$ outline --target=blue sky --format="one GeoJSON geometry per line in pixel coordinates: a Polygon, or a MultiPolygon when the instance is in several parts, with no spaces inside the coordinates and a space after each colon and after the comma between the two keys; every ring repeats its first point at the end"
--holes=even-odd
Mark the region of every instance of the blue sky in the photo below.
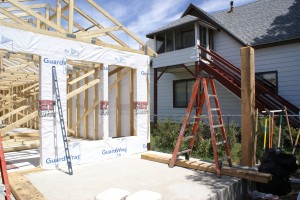
{"type": "MultiPolygon", "coordinates": [[[[199,7],[207,12],[212,12],[229,9],[231,0],[93,0],[97,3],[132,32],[145,42],[148,40],[145,35],[169,23],[178,19],[188,6],[191,3],[199,7]]],[[[75,0],[75,5],[77,6],[105,27],[111,27],[115,24],[110,23],[107,19],[99,14],[89,3],[84,0],[75,0]]],[[[120,32],[114,32],[114,34],[124,41],[130,46],[136,48],[139,46],[134,41],[120,32]]],[[[92,24],[79,15],[75,15],[75,21],[79,22],[84,27],[90,27],[92,24]]],[[[238,6],[255,1],[256,0],[234,0],[234,6],[238,6]]],[[[104,36],[100,39],[109,42],[113,42],[108,36],[104,36]]],[[[55,0],[40,0],[43,2],[53,4],[55,0]]]]}
{"type": "MultiPolygon", "coordinates": [[[[212,12],[229,9],[230,0],[108,0],[96,0],[96,2],[104,8],[108,12],[113,16],[119,20],[122,24],[137,35],[144,41],[147,41],[146,34],[151,32],[169,23],[178,19],[188,6],[191,2],[192,3],[199,7],[208,12],[212,12]]],[[[242,5],[253,1],[255,0],[234,0],[234,6],[242,5]]]]}

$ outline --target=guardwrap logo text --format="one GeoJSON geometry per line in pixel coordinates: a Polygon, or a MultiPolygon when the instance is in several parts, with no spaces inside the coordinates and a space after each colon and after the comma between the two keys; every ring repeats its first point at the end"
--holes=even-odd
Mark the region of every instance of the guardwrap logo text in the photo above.
{"type": "Polygon", "coordinates": [[[39,117],[45,118],[48,117],[54,117],[55,115],[54,109],[55,103],[55,101],[51,100],[39,100],[39,117]]]}
{"type": "Polygon", "coordinates": [[[148,108],[147,110],[148,106],[148,102],[141,102],[137,101],[139,102],[134,102],[134,109],[136,114],[147,114],[148,112],[148,108]]]}

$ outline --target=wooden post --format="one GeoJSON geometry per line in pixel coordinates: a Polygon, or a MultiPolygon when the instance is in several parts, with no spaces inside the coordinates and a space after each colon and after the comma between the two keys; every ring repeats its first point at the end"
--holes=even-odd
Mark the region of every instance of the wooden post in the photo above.
{"type": "MultiPolygon", "coordinates": [[[[99,136],[99,130],[98,126],[99,122],[99,83],[94,86],[94,97],[96,102],[98,102],[98,103],[94,110],[94,140],[98,140],[99,139],[98,134],[99,136]]],[[[95,67],[94,80],[95,80],[99,78],[99,68],[98,65],[96,69],[95,67]]]]}
{"type": "Polygon", "coordinates": [[[255,166],[255,154],[254,150],[255,132],[255,76],[254,53],[254,49],[251,47],[242,47],[241,50],[241,102],[242,124],[242,138],[241,151],[242,155],[241,164],[244,166],[255,166]]]}
{"type": "Polygon", "coordinates": [[[131,136],[134,136],[135,135],[134,130],[134,75],[136,70],[135,69],[131,69],[130,76],[130,132],[131,136]]]}
{"type": "Polygon", "coordinates": [[[61,25],[61,0],[57,0],[56,16],[56,23],[59,28],[61,25]]]}
{"type": "MultiPolygon", "coordinates": [[[[72,129],[72,125],[73,127],[72,123],[73,119],[72,118],[73,113],[72,112],[73,109],[72,104],[72,98],[71,98],[67,100],[67,110],[68,114],[67,123],[69,129],[72,129]]],[[[68,84],[67,83],[68,87],[68,93],[72,92],[72,85],[68,84]]],[[[69,74],[69,78],[67,82],[68,82],[72,81],[72,74],[69,74]]]]}
{"type": "Polygon", "coordinates": [[[69,3],[69,14],[68,19],[69,17],[68,22],[68,31],[71,35],[73,32],[73,24],[74,8],[74,0],[70,0],[69,3]]]}
{"type": "Polygon", "coordinates": [[[121,93],[120,82],[121,80],[118,79],[120,79],[120,72],[118,71],[116,75],[116,80],[119,80],[116,84],[116,135],[117,137],[121,137],[121,104],[120,106],[121,102],[121,93]]]}
{"type": "MultiPolygon", "coordinates": [[[[86,117],[84,119],[84,123],[85,139],[88,139],[89,135],[89,118],[87,114],[86,117]]],[[[84,112],[82,113],[85,113],[88,109],[89,94],[88,93],[89,90],[87,88],[84,92],[84,112]]],[[[88,84],[89,80],[89,76],[85,78],[85,85],[88,84]]],[[[88,71],[83,72],[86,73],[88,73],[88,71]]]]}
{"type": "MultiPolygon", "coordinates": [[[[46,8],[45,11],[45,18],[49,20],[50,16],[50,9],[46,8]]],[[[44,23],[44,28],[45,30],[49,30],[49,26],[45,24],[44,23]]]]}
{"type": "Polygon", "coordinates": [[[157,128],[157,89],[158,79],[158,75],[157,77],[158,73],[157,68],[154,68],[154,103],[153,101],[154,105],[154,127],[157,128]]]}
{"type": "MultiPolygon", "coordinates": [[[[76,122],[80,120],[81,115],[79,114],[81,113],[80,110],[80,94],[77,94],[76,97],[76,122]]],[[[80,133],[79,135],[80,129],[80,125],[77,125],[75,131],[76,129],[76,137],[79,137],[80,133]]],[[[76,84],[76,88],[77,90],[80,86],[80,84],[79,80],[76,84]]],[[[77,72],[76,73],[76,78],[80,77],[80,71],[79,71],[77,72]]]]}

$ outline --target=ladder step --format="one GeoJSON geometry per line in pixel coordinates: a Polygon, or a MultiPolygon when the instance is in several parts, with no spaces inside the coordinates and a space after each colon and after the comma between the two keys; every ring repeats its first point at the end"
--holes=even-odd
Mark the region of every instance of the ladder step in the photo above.
{"type": "Polygon", "coordinates": [[[217,95],[209,94],[208,96],[209,98],[212,97],[217,97],[217,95]]]}
{"type": "Polygon", "coordinates": [[[219,128],[225,126],[222,124],[218,124],[220,125],[213,125],[213,128],[219,128]]]}
{"type": "Polygon", "coordinates": [[[177,155],[180,155],[191,152],[193,150],[191,149],[186,149],[188,150],[184,150],[180,152],[179,151],[177,155]]]}
{"type": "Polygon", "coordinates": [[[219,111],[221,109],[219,108],[211,108],[211,111],[219,111]]]}
{"type": "Polygon", "coordinates": [[[195,137],[194,135],[192,135],[184,137],[185,142],[186,141],[195,137]]]}
{"type": "Polygon", "coordinates": [[[225,144],[226,142],[226,140],[218,142],[215,144],[218,145],[225,144]]]}

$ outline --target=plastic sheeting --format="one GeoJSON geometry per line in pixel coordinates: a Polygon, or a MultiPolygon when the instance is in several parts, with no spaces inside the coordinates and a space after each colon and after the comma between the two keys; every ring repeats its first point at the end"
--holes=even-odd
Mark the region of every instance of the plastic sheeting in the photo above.
{"type": "MultiPolygon", "coordinates": [[[[69,145],[72,162],[73,165],[80,164],[110,158],[114,158],[147,150],[147,140],[149,137],[149,105],[148,100],[149,60],[149,56],[102,47],[96,45],[29,32],[15,29],[3,26],[0,26],[0,49],[5,49],[12,52],[19,52],[33,54],[41,56],[40,74],[40,92],[39,99],[45,106],[40,118],[41,158],[41,164],[43,168],[52,168],[65,166],[66,162],[61,135],[60,124],[57,113],[53,118],[55,106],[50,103],[54,100],[52,88],[52,66],[56,66],[59,83],[60,92],[65,122],[67,122],[66,109],[66,76],[65,63],[68,59],[77,60],[89,61],[103,64],[103,70],[99,70],[100,83],[99,84],[99,96],[100,104],[98,137],[104,140],[70,142],[69,145]],[[123,99],[121,106],[121,120],[121,129],[123,129],[122,138],[111,138],[116,133],[109,131],[114,129],[108,125],[115,125],[115,117],[108,117],[115,108],[112,102],[114,89],[109,93],[109,83],[108,72],[111,67],[115,65],[134,68],[137,69],[134,78],[134,130],[137,136],[125,137],[131,134],[129,131],[128,115],[129,117],[128,98],[129,78],[126,76],[121,82],[121,99],[123,99]]],[[[81,123],[80,128],[80,132],[84,132],[84,128],[81,123]]],[[[80,105],[80,113],[83,113],[83,106],[80,105]]],[[[83,102],[82,93],[79,101],[83,102]]],[[[94,102],[89,100],[89,107],[94,102]]],[[[71,103],[76,104],[75,99],[71,103]]],[[[93,135],[92,131],[88,135],[93,135]]]]}
{"type": "Polygon", "coordinates": [[[20,52],[39,55],[48,56],[54,56],[63,57],[67,59],[87,61],[102,63],[109,65],[127,66],[128,67],[136,68],[149,66],[150,59],[149,56],[122,51],[117,50],[77,41],[59,38],[35,33],[11,28],[0,25],[0,49],[6,49],[13,52],[20,52]]]}

